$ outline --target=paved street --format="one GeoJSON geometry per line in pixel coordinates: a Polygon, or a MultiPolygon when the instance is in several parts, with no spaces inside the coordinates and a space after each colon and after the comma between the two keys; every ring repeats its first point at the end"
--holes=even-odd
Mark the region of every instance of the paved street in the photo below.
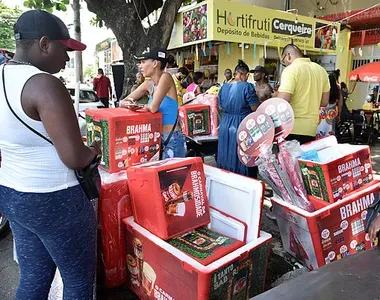
{"type": "MultiPolygon", "coordinates": [[[[273,237],[272,249],[268,266],[266,290],[299,276],[308,270],[303,268],[291,257],[283,249],[279,233],[276,222],[269,219],[265,216],[268,208],[264,207],[262,222],[262,230],[269,232],[273,237]]],[[[10,300],[14,299],[16,289],[18,281],[19,273],[18,265],[13,260],[13,250],[12,235],[8,234],[6,237],[0,240],[0,300],[10,300]]],[[[124,287],[112,290],[99,289],[98,294],[98,300],[112,300],[137,299],[137,297],[131,293],[124,287]]],[[[373,168],[375,173],[380,173],[380,146],[371,149],[373,168]]]]}

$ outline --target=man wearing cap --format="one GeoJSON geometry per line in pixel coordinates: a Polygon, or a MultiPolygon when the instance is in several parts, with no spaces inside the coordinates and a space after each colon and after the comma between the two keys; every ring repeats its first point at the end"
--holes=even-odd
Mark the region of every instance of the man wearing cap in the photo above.
{"type": "Polygon", "coordinates": [[[30,10],[21,15],[14,26],[16,49],[14,58],[0,68],[0,118],[2,128],[0,132],[0,210],[9,220],[15,241],[20,270],[20,280],[15,299],[47,299],[50,287],[58,266],[64,283],[64,299],[92,299],[96,262],[95,257],[96,219],[93,207],[85,195],[73,171],[82,169],[89,165],[101,152],[96,143],[88,147],[83,144],[77,120],[70,95],[62,82],[52,75],[65,68],[66,63],[69,59],[67,51],[83,50],[87,47],[78,41],[71,39],[67,27],[59,18],[45,11],[37,10],[30,10]]]}
{"type": "Polygon", "coordinates": [[[249,71],[253,74],[255,82],[255,90],[260,102],[262,103],[264,101],[271,98],[272,96],[273,90],[269,83],[268,82],[268,75],[267,71],[264,67],[260,66],[256,66],[255,69],[249,71]]]}

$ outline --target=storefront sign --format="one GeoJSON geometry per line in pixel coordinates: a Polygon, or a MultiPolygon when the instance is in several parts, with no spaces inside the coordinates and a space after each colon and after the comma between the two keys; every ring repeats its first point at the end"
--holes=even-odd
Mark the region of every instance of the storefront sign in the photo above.
{"type": "Polygon", "coordinates": [[[219,41],[250,44],[256,43],[261,44],[267,43],[268,47],[282,47],[289,43],[293,42],[298,45],[301,49],[327,52],[336,51],[337,45],[337,34],[340,27],[333,23],[308,17],[293,14],[288,12],[275,10],[241,3],[222,0],[208,0],[180,13],[176,20],[177,35],[170,40],[169,49],[179,48],[185,45],[189,45],[209,41],[219,41]]]}
{"type": "Polygon", "coordinates": [[[293,14],[261,7],[237,3],[233,3],[222,1],[214,1],[214,10],[213,39],[232,42],[247,43],[258,42],[271,44],[280,41],[280,45],[283,46],[288,43],[293,42],[300,45],[301,48],[313,49],[321,47],[322,33],[327,41],[324,45],[323,50],[336,50],[336,44],[334,39],[339,28],[330,28],[331,26],[324,27],[320,34],[316,34],[316,28],[326,25],[327,23],[322,24],[315,19],[302,16],[297,16],[293,14]]]}
{"type": "Polygon", "coordinates": [[[107,39],[101,42],[96,45],[96,52],[98,52],[106,50],[110,48],[111,46],[111,39],[107,39]]]}

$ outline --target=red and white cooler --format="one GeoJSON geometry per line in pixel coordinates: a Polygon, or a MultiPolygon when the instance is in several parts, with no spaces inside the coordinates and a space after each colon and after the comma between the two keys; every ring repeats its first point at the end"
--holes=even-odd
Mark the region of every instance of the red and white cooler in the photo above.
{"type": "Polygon", "coordinates": [[[307,160],[299,159],[299,164],[301,169],[302,175],[306,190],[309,195],[331,203],[339,200],[345,197],[352,192],[359,189],[372,181],[373,177],[369,146],[342,144],[336,144],[321,150],[317,152],[319,157],[322,162],[316,162],[307,160]]]}
{"type": "Polygon", "coordinates": [[[132,167],[127,170],[128,177],[128,181],[136,223],[144,227],[152,233],[165,240],[199,227],[206,225],[210,222],[209,206],[206,191],[203,162],[201,158],[174,158],[151,163],[147,163],[139,166],[132,167]]]}
{"type": "Polygon", "coordinates": [[[102,182],[100,193],[99,206],[99,222],[101,230],[101,250],[105,276],[105,284],[107,288],[117,287],[126,282],[126,264],[125,231],[122,219],[133,215],[130,199],[126,171],[112,174],[100,171],[102,182]]]}
{"type": "Polygon", "coordinates": [[[90,144],[94,141],[101,141],[102,157],[100,165],[101,168],[111,173],[118,172],[132,166],[152,161],[158,161],[161,142],[162,113],[152,113],[142,110],[137,112],[122,108],[110,108],[106,109],[98,109],[86,110],[87,136],[87,143],[90,144]]]}
{"type": "Polygon", "coordinates": [[[211,130],[211,134],[216,136],[218,135],[219,119],[219,115],[218,108],[219,110],[218,101],[218,95],[216,95],[204,93],[199,95],[194,99],[192,103],[196,104],[200,104],[209,105],[210,107],[210,116],[211,130]]]}
{"type": "Polygon", "coordinates": [[[365,229],[367,210],[368,206],[379,196],[380,182],[376,180],[371,184],[348,195],[340,201],[331,204],[327,202],[313,198],[309,198],[317,211],[310,213],[281,200],[274,198],[272,199],[273,211],[276,216],[282,240],[285,250],[304,263],[304,265],[310,269],[315,269],[329,263],[364,250],[371,248],[376,244],[369,240],[369,236],[365,233],[365,229]]]}
{"type": "Polygon", "coordinates": [[[265,280],[265,275],[270,248],[271,236],[262,231],[259,238],[254,240],[207,265],[204,265],[151,233],[134,222],[132,217],[125,220],[127,234],[127,249],[128,275],[127,286],[141,299],[203,299],[249,299],[263,291],[265,280]]]}
{"type": "Polygon", "coordinates": [[[211,133],[210,112],[210,106],[202,104],[190,104],[188,105],[184,105],[179,108],[178,117],[179,123],[182,129],[183,134],[187,136],[207,135],[211,133]]]}

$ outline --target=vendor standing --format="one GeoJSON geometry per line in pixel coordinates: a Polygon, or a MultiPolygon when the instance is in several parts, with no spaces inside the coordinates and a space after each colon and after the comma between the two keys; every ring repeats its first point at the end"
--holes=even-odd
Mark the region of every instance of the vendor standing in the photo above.
{"type": "Polygon", "coordinates": [[[132,108],[131,104],[134,104],[136,99],[139,99],[145,95],[149,95],[149,100],[148,104],[144,105],[145,109],[153,113],[162,112],[162,142],[166,144],[164,148],[162,158],[185,157],[186,151],[186,144],[185,137],[182,132],[177,123],[178,109],[179,104],[177,100],[177,91],[172,77],[169,73],[164,72],[167,62],[166,58],[167,56],[166,50],[158,48],[148,49],[148,50],[136,58],[140,61],[140,70],[145,78],[149,77],[152,80],[146,80],[134,91],[119,103],[121,107],[132,108]]]}
{"type": "Polygon", "coordinates": [[[289,44],[283,49],[281,62],[286,66],[282,74],[278,97],[284,99],[289,102],[293,109],[294,113],[294,128],[287,140],[297,140],[302,144],[313,141],[315,139],[317,127],[319,122],[319,115],[320,107],[326,107],[329,101],[330,89],[328,75],[324,68],[319,65],[304,57],[302,52],[295,44],[289,44]]]}
{"type": "Polygon", "coordinates": [[[219,130],[218,150],[217,165],[219,168],[250,177],[257,177],[257,168],[248,168],[240,162],[237,152],[237,143],[236,139],[238,127],[244,118],[257,109],[259,102],[253,84],[247,82],[249,71],[248,66],[240,59],[235,69],[235,79],[230,83],[224,83],[219,93],[218,100],[219,105],[224,112],[220,125],[219,130]]]}

